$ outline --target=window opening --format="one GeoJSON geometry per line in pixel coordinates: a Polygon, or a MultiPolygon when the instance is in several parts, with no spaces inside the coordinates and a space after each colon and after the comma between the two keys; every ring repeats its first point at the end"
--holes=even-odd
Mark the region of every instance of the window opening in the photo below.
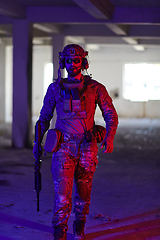
{"type": "Polygon", "coordinates": [[[51,82],[52,84],[53,80],[53,63],[47,63],[46,65],[45,63],[44,74],[44,96],[46,93],[47,89],[51,82]]]}
{"type": "Polygon", "coordinates": [[[160,63],[128,63],[124,65],[124,90],[123,92],[124,98],[133,101],[141,101],[156,100],[160,100],[160,63]]]}

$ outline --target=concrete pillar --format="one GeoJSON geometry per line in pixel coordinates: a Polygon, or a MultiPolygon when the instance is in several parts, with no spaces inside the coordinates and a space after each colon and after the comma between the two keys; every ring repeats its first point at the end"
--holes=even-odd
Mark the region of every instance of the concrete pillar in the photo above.
{"type": "MultiPolygon", "coordinates": [[[[54,34],[52,39],[53,53],[53,76],[55,80],[58,76],[58,72],[57,74],[58,71],[59,65],[59,52],[63,50],[64,44],[64,36],[61,34],[54,34]]],[[[62,74],[63,76],[63,73],[62,74]]]]}
{"type": "Polygon", "coordinates": [[[5,122],[11,123],[12,121],[12,98],[13,78],[13,47],[12,45],[8,45],[7,47],[6,45],[5,56],[5,122]]]}
{"type": "Polygon", "coordinates": [[[12,146],[16,148],[23,148],[32,146],[32,108],[31,104],[32,100],[32,28],[31,24],[29,24],[27,20],[14,20],[13,25],[13,110],[12,133],[12,146]]]}
{"type": "Polygon", "coordinates": [[[0,122],[5,122],[5,45],[1,40],[0,43],[0,122]]]}
{"type": "MultiPolygon", "coordinates": [[[[53,53],[53,79],[57,79],[58,75],[59,61],[59,52],[63,50],[64,46],[64,36],[61,34],[54,34],[52,39],[53,53]]],[[[54,128],[56,120],[56,111],[54,111],[53,119],[52,120],[51,124],[51,128],[54,128]]],[[[62,76],[63,78],[63,70],[61,70],[62,76]]]]}

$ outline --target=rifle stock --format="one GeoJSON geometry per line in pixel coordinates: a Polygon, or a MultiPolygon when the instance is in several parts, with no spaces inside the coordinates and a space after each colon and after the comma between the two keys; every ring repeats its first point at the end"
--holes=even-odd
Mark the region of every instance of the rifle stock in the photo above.
{"type": "Polygon", "coordinates": [[[35,175],[35,188],[37,195],[37,211],[39,211],[39,195],[41,188],[41,174],[40,170],[41,166],[41,159],[40,161],[41,153],[41,123],[39,119],[36,123],[35,128],[35,142],[36,146],[35,159],[35,168],[34,166],[35,172],[34,171],[35,175]]]}

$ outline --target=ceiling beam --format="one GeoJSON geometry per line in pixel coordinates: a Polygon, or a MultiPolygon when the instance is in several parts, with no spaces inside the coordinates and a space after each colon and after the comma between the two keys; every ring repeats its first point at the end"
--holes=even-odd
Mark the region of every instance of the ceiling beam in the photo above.
{"type": "Polygon", "coordinates": [[[137,45],[138,44],[138,40],[135,39],[130,37],[122,37],[123,40],[127,43],[132,45],[136,44],[137,45]]]}
{"type": "Polygon", "coordinates": [[[10,34],[10,32],[6,30],[2,27],[0,25],[0,34],[6,35],[10,34]]]}
{"type": "MultiPolygon", "coordinates": [[[[160,8],[136,8],[116,7],[115,9],[111,20],[100,20],[95,18],[89,14],[81,8],[77,6],[78,7],[27,7],[26,11],[27,17],[28,20],[32,23],[66,23],[105,23],[120,24],[133,25],[137,24],[138,25],[145,24],[156,25],[160,25],[160,8]]],[[[0,23],[3,24],[8,24],[13,22],[13,19],[5,16],[0,15],[0,23]]],[[[6,0],[1,0],[0,4],[1,2],[6,0]]],[[[11,1],[13,0],[8,0],[11,1]]]]}
{"type": "Polygon", "coordinates": [[[95,36],[118,37],[122,37],[127,40],[125,41],[131,42],[132,40],[130,39],[135,39],[139,38],[141,39],[150,38],[148,39],[155,38],[160,38],[160,26],[131,26],[131,30],[129,30],[128,34],[123,32],[120,32],[124,34],[117,34],[117,31],[111,31],[109,27],[108,29],[105,24],[68,24],[70,25],[65,25],[62,31],[64,35],[77,36],[95,36]],[[143,29],[144,27],[144,31],[143,29]]]}
{"type": "Polygon", "coordinates": [[[123,41],[123,39],[119,37],[95,37],[94,38],[89,36],[90,37],[85,37],[85,40],[86,44],[94,44],[107,45],[105,44],[109,45],[107,44],[115,45],[119,44],[126,45],[125,41],[123,41]]]}
{"type": "Polygon", "coordinates": [[[78,6],[76,7],[27,7],[27,18],[30,22],[37,23],[67,23],[84,23],[89,22],[94,23],[99,22],[99,21],[79,7],[78,6]]]}
{"type": "Polygon", "coordinates": [[[114,33],[104,25],[100,24],[95,25],[95,24],[75,24],[71,25],[66,25],[63,29],[62,33],[67,36],[116,36],[116,34],[114,33]]]}
{"type": "Polygon", "coordinates": [[[5,16],[0,14],[0,24],[6,25],[11,24],[13,24],[13,19],[11,17],[5,16]]]}
{"type": "Polygon", "coordinates": [[[84,37],[78,37],[68,36],[64,39],[68,42],[79,44],[85,44],[85,40],[84,37]]]}
{"type": "Polygon", "coordinates": [[[34,38],[38,38],[49,37],[49,33],[47,32],[42,31],[36,28],[34,28],[33,31],[33,36],[34,38]]]}
{"type": "Polygon", "coordinates": [[[12,35],[12,25],[0,25],[0,34],[3,38],[6,37],[11,37],[12,35]]]}
{"type": "Polygon", "coordinates": [[[34,28],[42,31],[48,33],[60,33],[61,31],[61,27],[56,25],[57,24],[44,24],[46,23],[42,24],[35,23],[34,25],[33,23],[33,26],[34,28]]]}
{"type": "Polygon", "coordinates": [[[15,18],[25,18],[26,16],[26,8],[21,4],[15,0],[0,0],[0,14],[7,16],[9,16],[15,18]]]}
{"type": "MultiPolygon", "coordinates": [[[[138,8],[120,7],[116,7],[113,13],[111,21],[106,19],[102,20],[97,19],[89,14],[81,8],[77,6],[78,7],[27,7],[26,11],[27,13],[27,18],[30,22],[35,23],[92,23],[108,23],[120,25],[122,24],[129,25],[138,25],[145,24],[156,25],[160,25],[160,7],[155,8],[151,7],[147,8],[146,7],[138,8]]],[[[24,10],[20,11],[21,10],[16,10],[10,6],[14,5],[15,1],[12,3],[12,0],[0,0],[0,7],[1,11],[0,14],[2,14],[2,9],[4,14],[5,7],[3,6],[4,2],[11,2],[11,5],[6,5],[6,11],[10,9],[10,16],[15,16],[20,17],[20,15],[24,16],[24,10]]],[[[0,15],[0,22],[1,24],[12,23],[12,19],[5,16],[0,15]]]]}
{"type": "Polygon", "coordinates": [[[143,24],[151,24],[160,25],[160,7],[139,7],[141,8],[133,7],[116,7],[112,18],[112,23],[123,24],[138,24],[136,25],[143,24]]]}
{"type": "Polygon", "coordinates": [[[121,25],[110,23],[106,23],[105,25],[112,31],[116,34],[119,35],[127,35],[129,30],[129,26],[127,25],[121,25]]]}
{"type": "Polygon", "coordinates": [[[75,3],[91,15],[97,19],[111,19],[113,14],[114,8],[113,4],[108,0],[77,0],[73,0],[75,3]]]}
{"type": "Polygon", "coordinates": [[[138,51],[144,51],[145,49],[146,48],[142,45],[133,45],[133,48],[138,51]]]}
{"type": "Polygon", "coordinates": [[[155,38],[160,37],[160,25],[131,25],[129,31],[128,35],[132,37],[132,36],[136,37],[140,37],[153,38],[151,37],[155,38]]]}
{"type": "Polygon", "coordinates": [[[155,45],[154,46],[160,45],[160,39],[139,39],[139,44],[144,45],[153,45],[151,46],[155,45]]]}

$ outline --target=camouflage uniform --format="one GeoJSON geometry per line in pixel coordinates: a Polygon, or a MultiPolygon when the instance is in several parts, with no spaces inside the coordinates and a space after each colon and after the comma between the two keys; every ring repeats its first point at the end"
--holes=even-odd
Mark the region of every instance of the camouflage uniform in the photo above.
{"type": "Polygon", "coordinates": [[[96,139],[90,135],[90,130],[95,126],[94,119],[95,111],[97,103],[102,112],[102,115],[106,123],[106,134],[108,141],[113,140],[116,130],[118,122],[118,117],[109,95],[105,87],[101,84],[87,76],[83,76],[83,78],[79,92],[80,96],[80,109],[74,109],[77,103],[77,99],[66,100],[72,101],[66,106],[71,106],[71,111],[66,111],[65,107],[64,92],[65,89],[62,83],[64,79],[59,82],[58,80],[51,84],[48,88],[40,115],[42,134],[43,135],[49,127],[50,120],[53,116],[54,109],[56,108],[57,118],[55,127],[62,132],[61,141],[60,141],[56,150],[53,154],[51,170],[55,186],[54,212],[53,223],[53,227],[62,226],[67,230],[67,222],[71,212],[72,204],[72,196],[73,178],[75,181],[75,187],[74,210],[76,218],[81,220],[86,221],[86,214],[89,214],[90,197],[92,185],[92,181],[96,166],[98,162],[97,155],[98,149],[96,139]],[[89,137],[85,136],[89,133],[89,137]]]}

